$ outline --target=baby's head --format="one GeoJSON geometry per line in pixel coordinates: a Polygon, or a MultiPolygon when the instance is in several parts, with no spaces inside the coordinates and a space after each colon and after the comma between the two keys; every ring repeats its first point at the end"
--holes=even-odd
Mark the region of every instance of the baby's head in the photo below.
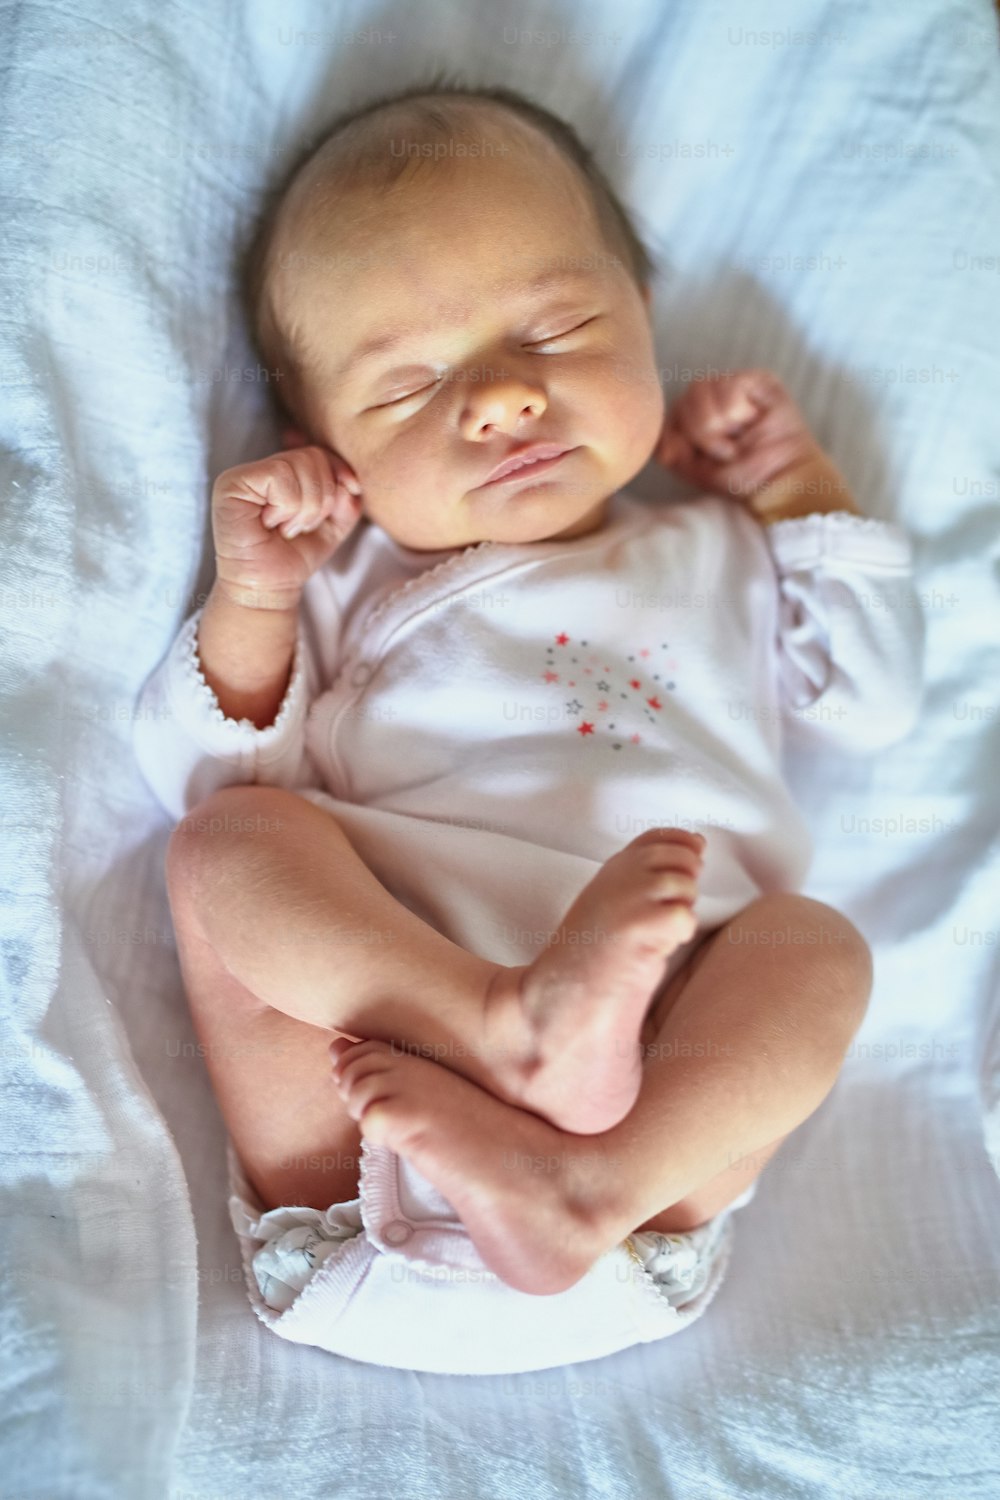
{"type": "Polygon", "coordinates": [[[460,548],[485,539],[514,544],[584,534],[603,523],[608,498],[636,475],[653,453],[664,419],[649,314],[651,263],[621,206],[569,127],[507,89],[480,91],[437,85],[397,95],[342,118],[282,184],[249,249],[243,279],[257,345],[268,367],[279,370],[281,402],[306,439],[338,451],[360,478],[366,515],[403,545],[422,550],[460,548]],[[514,452],[531,444],[566,451],[533,474],[490,481],[491,474],[514,452]]]}

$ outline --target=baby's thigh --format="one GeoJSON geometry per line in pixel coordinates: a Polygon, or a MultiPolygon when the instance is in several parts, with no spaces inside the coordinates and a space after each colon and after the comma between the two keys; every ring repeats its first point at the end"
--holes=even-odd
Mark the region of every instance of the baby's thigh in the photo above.
{"type": "Polygon", "coordinates": [[[321,1209],[357,1197],[361,1138],[357,1125],[346,1112],[334,1082],[328,1048],[337,1032],[298,1021],[269,1007],[232,977],[200,930],[193,904],[175,889],[171,905],[184,984],[199,1045],[195,1066],[204,1062],[227,1129],[249,1179],[266,1208],[303,1205],[321,1209]]]}

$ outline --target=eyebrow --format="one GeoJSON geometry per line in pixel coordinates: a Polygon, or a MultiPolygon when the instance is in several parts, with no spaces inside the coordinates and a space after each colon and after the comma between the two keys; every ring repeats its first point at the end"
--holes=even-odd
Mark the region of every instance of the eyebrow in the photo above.
{"type": "MultiPolygon", "coordinates": [[[[583,268],[575,269],[562,267],[543,272],[526,284],[516,277],[509,277],[495,284],[494,291],[501,295],[522,291],[532,295],[549,290],[557,286],[571,287],[576,285],[593,284],[593,274],[583,268]]],[[[349,372],[354,373],[366,362],[389,353],[418,334],[420,330],[412,329],[372,338],[357,348],[340,367],[337,379],[343,379],[349,372]]]]}

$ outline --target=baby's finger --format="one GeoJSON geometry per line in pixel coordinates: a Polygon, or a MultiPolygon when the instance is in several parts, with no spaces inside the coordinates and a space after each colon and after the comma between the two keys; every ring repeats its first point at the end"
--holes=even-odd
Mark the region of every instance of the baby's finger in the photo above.
{"type": "Polygon", "coordinates": [[[319,449],[312,447],[300,449],[297,455],[297,476],[299,480],[300,498],[296,512],[291,516],[287,525],[282,528],[286,539],[315,530],[327,513],[329,500],[332,496],[334,485],[329,469],[319,449]]]}
{"type": "Polygon", "coordinates": [[[742,372],[736,378],[739,383],[739,395],[746,400],[757,415],[791,399],[781,381],[767,368],[753,368],[742,372]]]}
{"type": "Polygon", "coordinates": [[[328,526],[343,538],[352,530],[360,517],[363,503],[361,497],[353,494],[338,484],[322,525],[328,526]]]}
{"type": "Polygon", "coordinates": [[[337,482],[354,495],[360,497],[361,493],[361,485],[354,471],[340,455],[332,452],[329,455],[332,468],[337,482]]]}
{"type": "Polygon", "coordinates": [[[284,519],[288,519],[289,515],[288,508],[275,501],[269,501],[261,513],[262,523],[266,529],[271,530],[278,526],[284,519]]]}
{"type": "Polygon", "coordinates": [[[729,434],[734,425],[728,413],[728,404],[719,382],[701,381],[695,383],[687,392],[679,415],[682,429],[689,440],[701,451],[709,454],[718,461],[724,462],[733,457],[736,451],[735,443],[729,434]]]}
{"type": "Polygon", "coordinates": [[[752,380],[741,374],[719,383],[715,391],[715,404],[718,415],[718,430],[731,440],[738,440],[761,416],[763,408],[759,400],[755,399],[755,387],[752,380]]]}
{"type": "Polygon", "coordinates": [[[301,502],[299,497],[283,493],[269,501],[262,514],[262,524],[269,530],[281,528],[283,535],[288,536],[292,525],[300,512],[301,502]]]}

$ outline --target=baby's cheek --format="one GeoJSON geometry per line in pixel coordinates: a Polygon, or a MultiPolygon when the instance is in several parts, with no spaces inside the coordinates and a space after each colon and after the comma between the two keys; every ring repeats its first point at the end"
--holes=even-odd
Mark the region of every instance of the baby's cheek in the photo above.
{"type": "Polygon", "coordinates": [[[434,501],[440,501],[442,490],[440,467],[435,468],[433,452],[428,453],[424,445],[402,437],[370,457],[363,476],[363,487],[367,515],[405,545],[422,546],[444,545],[437,541],[438,508],[434,501]]]}
{"type": "Polygon", "coordinates": [[[413,443],[407,441],[405,434],[395,438],[391,437],[367,455],[363,473],[363,487],[373,504],[382,508],[399,506],[421,484],[423,477],[424,457],[413,443]]]}
{"type": "Polygon", "coordinates": [[[646,370],[636,366],[628,380],[613,379],[607,383],[603,396],[603,403],[610,429],[618,446],[637,464],[644,464],[653,452],[661,432],[665,415],[665,402],[655,369],[646,370]]]}

